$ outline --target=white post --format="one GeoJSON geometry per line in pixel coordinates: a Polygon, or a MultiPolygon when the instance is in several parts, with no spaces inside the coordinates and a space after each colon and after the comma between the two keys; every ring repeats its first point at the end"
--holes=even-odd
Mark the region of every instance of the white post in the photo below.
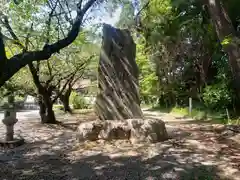
{"type": "Polygon", "coordinates": [[[226,108],[226,112],[228,120],[228,124],[231,124],[231,121],[229,113],[228,108],[226,108]]]}
{"type": "Polygon", "coordinates": [[[189,97],[189,115],[192,116],[192,99],[193,98],[189,97]]]}

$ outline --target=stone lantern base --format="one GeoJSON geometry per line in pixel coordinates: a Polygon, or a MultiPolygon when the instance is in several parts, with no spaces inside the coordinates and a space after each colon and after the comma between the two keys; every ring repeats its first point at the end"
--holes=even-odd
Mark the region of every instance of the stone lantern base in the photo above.
{"type": "Polygon", "coordinates": [[[6,131],[4,139],[0,139],[0,147],[9,148],[13,148],[21,145],[24,144],[24,139],[20,138],[15,138],[14,133],[14,126],[18,121],[18,119],[16,117],[16,111],[13,109],[7,109],[5,112],[5,116],[2,122],[6,127],[6,131]]]}
{"type": "Polygon", "coordinates": [[[17,137],[15,140],[15,138],[11,141],[7,141],[4,139],[0,139],[0,147],[7,148],[13,148],[23,145],[25,141],[23,140],[25,139],[19,139],[21,138],[17,139],[17,137]]]}

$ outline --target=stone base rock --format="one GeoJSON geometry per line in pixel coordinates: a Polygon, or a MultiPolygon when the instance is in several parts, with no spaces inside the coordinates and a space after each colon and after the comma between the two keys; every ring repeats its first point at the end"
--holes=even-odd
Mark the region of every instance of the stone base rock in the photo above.
{"type": "Polygon", "coordinates": [[[100,121],[88,121],[90,122],[85,122],[80,124],[77,129],[78,133],[78,137],[80,141],[88,140],[93,141],[97,140],[100,132],[103,128],[103,123],[100,121]]]}
{"type": "Polygon", "coordinates": [[[120,139],[130,139],[131,132],[131,128],[128,123],[127,121],[109,120],[108,121],[104,121],[103,126],[103,127],[100,132],[98,138],[99,136],[99,139],[109,140],[120,139]]]}
{"type": "Polygon", "coordinates": [[[168,139],[168,135],[166,129],[165,124],[163,121],[154,119],[149,119],[145,120],[141,119],[131,119],[127,120],[131,128],[131,137],[130,139],[132,143],[146,141],[153,143],[159,142],[168,139]]]}
{"type": "Polygon", "coordinates": [[[154,143],[162,141],[168,139],[168,135],[166,129],[165,124],[163,121],[155,119],[128,119],[126,120],[117,120],[97,121],[93,121],[81,123],[78,128],[79,135],[78,137],[80,141],[83,141],[88,140],[93,141],[99,139],[107,140],[122,139],[126,139],[131,141],[131,143],[146,142],[154,143]]]}

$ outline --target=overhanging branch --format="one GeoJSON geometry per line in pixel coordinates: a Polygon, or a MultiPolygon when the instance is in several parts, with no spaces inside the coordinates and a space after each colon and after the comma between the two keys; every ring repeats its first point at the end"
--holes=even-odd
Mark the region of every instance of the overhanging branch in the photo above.
{"type": "Polygon", "coordinates": [[[30,72],[31,72],[33,79],[34,83],[39,91],[44,87],[42,86],[39,78],[37,69],[35,68],[32,62],[28,64],[30,72]]]}
{"type": "MultiPolygon", "coordinates": [[[[77,73],[80,71],[85,69],[87,64],[93,56],[91,56],[88,60],[84,61],[81,65],[76,68],[76,70],[69,75],[67,76],[69,77],[67,81],[64,84],[60,91],[59,90],[55,90],[55,91],[57,94],[57,95],[53,100],[52,102],[54,103],[63,93],[65,90],[67,86],[68,85],[72,87],[72,85],[76,83],[76,79],[78,79],[83,76],[84,70],[81,74],[80,77],[75,78],[77,73]]],[[[58,82],[60,83],[56,85],[56,88],[59,84],[61,87],[61,81],[64,79],[62,79],[58,82]]]]}
{"type": "Polygon", "coordinates": [[[50,36],[51,23],[53,15],[54,12],[56,8],[58,3],[59,3],[59,0],[57,0],[57,1],[53,7],[52,8],[49,2],[48,3],[49,8],[51,8],[51,12],[49,13],[49,17],[47,23],[46,22],[47,26],[47,35],[46,44],[50,43],[49,42],[50,36]]]}
{"type": "MultiPolygon", "coordinates": [[[[0,69],[2,72],[2,68],[5,64],[7,60],[5,49],[4,41],[3,40],[3,36],[0,30],[0,69]]],[[[0,74],[1,76],[1,71],[0,74]]]]}
{"type": "Polygon", "coordinates": [[[19,39],[13,30],[9,23],[7,16],[6,16],[1,13],[0,14],[2,16],[3,20],[1,20],[1,22],[5,27],[8,31],[12,37],[14,41],[14,44],[18,45],[21,49],[25,49],[25,47],[21,43],[19,39]]]}
{"type": "Polygon", "coordinates": [[[89,9],[97,0],[89,0],[84,6],[82,9],[78,8],[77,15],[77,16],[74,23],[73,24],[72,29],[71,29],[66,37],[50,45],[46,45],[42,50],[36,51],[24,52],[16,55],[9,59],[5,65],[3,69],[4,69],[0,77],[0,87],[8,80],[20,69],[26,65],[34,61],[38,61],[45,60],[49,59],[52,55],[53,54],[57,52],[71,44],[77,37],[78,36],[84,15],[89,9]]]}

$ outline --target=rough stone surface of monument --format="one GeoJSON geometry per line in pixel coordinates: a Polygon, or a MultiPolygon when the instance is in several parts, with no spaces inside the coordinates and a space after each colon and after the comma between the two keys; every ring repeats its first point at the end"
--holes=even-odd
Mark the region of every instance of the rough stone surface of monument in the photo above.
{"type": "Polygon", "coordinates": [[[103,37],[101,53],[100,57],[98,73],[99,93],[96,99],[96,103],[95,108],[96,113],[101,120],[116,120],[136,118],[142,118],[143,116],[140,106],[139,90],[138,77],[139,74],[137,65],[135,59],[136,50],[136,46],[131,35],[129,31],[124,29],[117,29],[109,25],[104,24],[103,29],[103,37]]]}
{"type": "Polygon", "coordinates": [[[114,140],[128,140],[132,143],[138,143],[145,142],[154,143],[163,141],[169,139],[166,129],[165,124],[162,120],[156,119],[127,119],[125,120],[111,120],[101,121],[97,120],[97,121],[84,122],[79,125],[78,130],[78,139],[81,141],[87,141],[85,140],[94,141],[100,139],[109,141],[114,140]]]}

